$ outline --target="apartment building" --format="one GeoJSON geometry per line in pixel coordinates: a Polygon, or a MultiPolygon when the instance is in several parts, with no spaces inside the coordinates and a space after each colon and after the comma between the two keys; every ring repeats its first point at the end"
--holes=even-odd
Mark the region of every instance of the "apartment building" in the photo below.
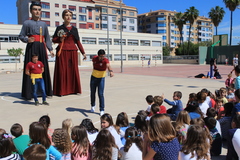
{"type": "MultiPolygon", "coordinates": [[[[83,29],[90,29],[107,30],[108,26],[110,31],[119,31],[121,28],[121,16],[123,25],[122,24],[123,31],[128,32],[137,32],[137,9],[134,7],[127,6],[119,1],[111,0],[35,0],[41,2],[42,6],[42,11],[41,20],[45,22],[48,26],[55,27],[61,25],[63,21],[62,16],[62,10],[68,9],[73,12],[72,25],[78,28],[83,29]]],[[[26,20],[31,18],[31,15],[29,11],[29,7],[31,3],[31,0],[17,0],[16,4],[18,9],[18,24],[22,24],[26,20]]]]}
{"type": "MultiPolygon", "coordinates": [[[[158,10],[156,11],[151,11],[147,13],[141,14],[138,15],[138,32],[146,33],[161,34],[163,42],[163,46],[169,45],[172,50],[174,51],[174,50],[180,42],[180,33],[177,26],[175,24],[173,20],[174,16],[177,12],[176,11],[162,10],[158,10]]],[[[194,43],[197,43],[203,41],[212,41],[213,37],[213,24],[210,19],[202,16],[199,16],[192,26],[191,28],[191,32],[190,41],[194,43]]],[[[190,24],[188,22],[184,25],[183,30],[183,41],[188,41],[189,31],[190,24]]],[[[171,53],[174,54],[174,52],[171,53]]]]}

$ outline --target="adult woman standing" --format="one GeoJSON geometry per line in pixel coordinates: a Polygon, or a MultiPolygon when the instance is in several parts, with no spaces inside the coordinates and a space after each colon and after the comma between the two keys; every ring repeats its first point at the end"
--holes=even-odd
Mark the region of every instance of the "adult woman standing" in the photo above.
{"type": "Polygon", "coordinates": [[[81,93],[81,89],[79,73],[78,66],[78,52],[77,54],[78,49],[79,49],[84,57],[83,60],[86,60],[86,55],[81,43],[80,42],[77,28],[71,25],[70,22],[71,22],[73,13],[69,10],[67,9],[62,12],[62,17],[64,21],[63,25],[57,27],[52,40],[55,43],[59,43],[57,50],[54,75],[53,90],[53,94],[55,95],[62,96],[64,95],[81,93]]]}

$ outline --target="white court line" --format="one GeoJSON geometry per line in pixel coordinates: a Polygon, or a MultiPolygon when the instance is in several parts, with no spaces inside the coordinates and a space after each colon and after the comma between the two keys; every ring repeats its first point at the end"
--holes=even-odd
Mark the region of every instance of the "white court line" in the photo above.
{"type": "Polygon", "coordinates": [[[4,96],[1,96],[1,99],[5,101],[14,102],[11,100],[5,99],[5,96],[8,96],[11,94],[7,94],[4,96]]]}
{"type": "MultiPolygon", "coordinates": [[[[132,113],[130,114],[126,114],[129,115],[137,115],[137,113],[132,113]]],[[[97,124],[101,122],[99,121],[95,122],[92,124],[97,124]]],[[[113,116],[115,117],[111,117],[113,118],[117,118],[117,116],[113,116]]]]}

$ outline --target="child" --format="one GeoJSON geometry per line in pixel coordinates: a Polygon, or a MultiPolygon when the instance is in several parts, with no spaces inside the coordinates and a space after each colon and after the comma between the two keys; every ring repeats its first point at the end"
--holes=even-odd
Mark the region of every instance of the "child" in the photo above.
{"type": "Polygon", "coordinates": [[[238,66],[234,66],[236,67],[234,68],[236,77],[234,83],[235,90],[239,89],[240,87],[240,65],[236,65],[238,66]]]}
{"type": "Polygon", "coordinates": [[[194,101],[197,101],[197,97],[196,93],[190,93],[189,95],[189,99],[187,103],[186,107],[188,107],[188,104],[194,101]]]}
{"type": "Polygon", "coordinates": [[[154,104],[157,104],[160,108],[159,114],[160,112],[160,114],[164,114],[168,112],[166,112],[166,107],[162,105],[163,101],[163,97],[161,96],[154,96],[153,100],[154,104]]]}
{"type": "Polygon", "coordinates": [[[29,135],[31,140],[30,141],[30,146],[34,144],[42,144],[46,149],[47,156],[47,160],[49,160],[50,156],[50,155],[56,158],[54,159],[56,160],[60,160],[62,156],[60,152],[55,149],[51,144],[51,142],[47,133],[47,129],[42,123],[36,122],[34,122],[30,124],[29,131],[29,135]]]}
{"type": "Polygon", "coordinates": [[[146,121],[149,121],[151,117],[152,116],[156,114],[160,114],[160,110],[158,109],[160,109],[158,104],[152,104],[151,109],[151,116],[147,116],[146,121]]]}
{"type": "Polygon", "coordinates": [[[42,104],[45,105],[49,105],[48,101],[47,103],[46,101],[46,97],[45,86],[44,81],[42,77],[42,73],[44,72],[44,66],[42,62],[40,61],[38,61],[38,56],[33,54],[32,57],[32,62],[27,63],[25,73],[26,74],[30,76],[32,80],[33,86],[33,95],[36,107],[37,106],[40,104],[37,98],[37,94],[38,86],[40,86],[42,94],[42,104]]]}
{"type": "Polygon", "coordinates": [[[58,128],[60,129],[55,129],[54,132],[52,136],[52,140],[54,144],[54,146],[62,155],[62,156],[61,160],[70,160],[71,158],[71,151],[72,143],[70,139],[69,135],[65,130],[58,128]]]}
{"type": "Polygon", "coordinates": [[[233,93],[235,94],[236,104],[235,104],[233,109],[232,112],[232,119],[235,115],[239,115],[240,113],[240,89],[238,89],[233,93]]]}
{"type": "Polygon", "coordinates": [[[87,119],[83,119],[80,125],[81,125],[85,127],[87,131],[88,138],[91,144],[93,143],[93,142],[96,138],[98,134],[98,129],[96,128],[95,127],[93,124],[91,119],[85,118],[87,119]]]}
{"type": "Polygon", "coordinates": [[[206,94],[206,98],[204,102],[206,102],[207,103],[209,107],[213,107],[211,103],[211,99],[210,94],[211,93],[208,89],[204,88],[199,92],[206,94]]]}
{"type": "Polygon", "coordinates": [[[150,68],[151,60],[149,57],[148,64],[148,68],[150,68]]]}
{"type": "Polygon", "coordinates": [[[230,87],[229,86],[227,90],[228,92],[226,97],[228,101],[229,102],[233,102],[235,100],[234,89],[235,88],[230,87]]]}
{"type": "Polygon", "coordinates": [[[17,151],[16,150],[16,149],[12,141],[12,136],[9,134],[5,133],[0,136],[0,159],[5,160],[21,160],[20,156],[18,155],[20,154],[14,154],[13,152],[17,151]]]}
{"type": "Polygon", "coordinates": [[[30,139],[28,135],[22,135],[23,131],[23,129],[21,125],[17,123],[13,124],[10,130],[12,135],[16,137],[13,140],[13,142],[16,148],[18,153],[22,156],[24,151],[27,147],[30,141],[30,139]]]}
{"type": "Polygon", "coordinates": [[[127,114],[124,112],[122,112],[118,114],[116,121],[116,127],[118,127],[120,131],[121,139],[123,145],[125,144],[126,140],[124,137],[126,129],[129,127],[129,123],[127,114]]]}
{"type": "Polygon", "coordinates": [[[239,135],[240,135],[239,133],[240,129],[239,131],[240,125],[240,115],[235,115],[232,121],[232,128],[234,129],[229,129],[228,132],[228,137],[227,142],[228,140],[228,144],[227,148],[228,148],[226,159],[239,159],[240,154],[239,149],[239,139],[240,141],[239,135]]]}
{"type": "Polygon", "coordinates": [[[225,81],[226,88],[232,87],[233,82],[234,78],[233,80],[232,75],[230,72],[228,75],[228,77],[225,81]]]}
{"type": "Polygon", "coordinates": [[[52,135],[54,131],[53,129],[49,128],[50,124],[51,124],[50,117],[47,115],[45,115],[41,117],[40,116],[39,123],[41,123],[47,128],[47,132],[51,142],[52,142],[52,135]]]}
{"type": "Polygon", "coordinates": [[[199,107],[199,105],[197,101],[193,101],[189,103],[188,104],[188,105],[184,110],[188,112],[189,115],[191,120],[194,119],[199,118],[203,118],[203,114],[199,107]]]}
{"type": "Polygon", "coordinates": [[[223,101],[223,105],[226,103],[228,103],[228,101],[226,97],[227,93],[227,92],[226,88],[222,87],[221,87],[219,91],[220,95],[219,99],[220,97],[223,101]]]}
{"type": "Polygon", "coordinates": [[[123,145],[121,141],[121,137],[120,134],[119,134],[114,126],[113,122],[112,117],[110,114],[106,113],[104,114],[100,117],[101,125],[102,130],[104,128],[105,128],[111,133],[115,140],[115,142],[119,149],[120,148],[123,146],[123,145]]]}
{"type": "Polygon", "coordinates": [[[92,156],[92,152],[90,142],[89,142],[86,130],[84,126],[75,126],[76,127],[73,127],[71,137],[74,142],[73,143],[71,154],[72,159],[75,160],[90,160],[92,156]]]}
{"type": "Polygon", "coordinates": [[[93,160],[118,160],[119,154],[119,150],[116,144],[115,143],[114,137],[112,135],[108,130],[104,129],[102,129],[97,136],[96,140],[93,143],[93,160]]]}
{"type": "Polygon", "coordinates": [[[146,114],[143,110],[142,110],[138,112],[138,114],[135,119],[134,124],[135,127],[141,135],[142,136],[146,133],[147,133],[148,128],[146,120],[147,115],[146,114]]]}
{"type": "MultiPolygon", "coordinates": [[[[207,113],[206,112],[207,117],[211,117],[216,119],[217,118],[217,114],[215,109],[213,108],[208,108],[207,113]]],[[[219,122],[217,120],[216,122],[216,127],[217,131],[221,134],[219,135],[223,134],[221,132],[221,127],[219,122]]]]}
{"type": "Polygon", "coordinates": [[[217,114],[217,116],[218,118],[216,119],[220,119],[223,115],[224,117],[223,111],[224,113],[223,100],[224,99],[218,98],[216,100],[216,104],[214,108],[217,114]]]}
{"type": "Polygon", "coordinates": [[[1,135],[6,134],[6,131],[4,129],[0,128],[0,136],[3,136],[1,135]]]}
{"type": "Polygon", "coordinates": [[[178,139],[180,144],[184,144],[182,143],[186,140],[187,136],[186,138],[188,127],[189,129],[190,121],[190,117],[187,111],[183,110],[184,111],[179,112],[178,116],[177,116],[175,128],[176,130],[178,139]]]}
{"type": "Polygon", "coordinates": [[[25,160],[46,160],[47,156],[46,155],[46,149],[43,145],[39,144],[35,144],[33,145],[32,145],[24,151],[23,156],[25,160]]]}
{"type": "Polygon", "coordinates": [[[150,114],[151,108],[152,103],[153,105],[153,96],[152,95],[148,95],[145,99],[148,105],[148,108],[146,110],[147,114],[150,114]]]}
{"type": "Polygon", "coordinates": [[[138,133],[135,127],[129,127],[126,131],[125,136],[126,142],[124,146],[125,147],[122,147],[120,151],[122,155],[121,160],[142,160],[143,142],[142,138],[141,137],[138,133]]]}
{"type": "Polygon", "coordinates": [[[222,79],[222,78],[217,68],[215,69],[214,70],[214,77],[217,79],[222,79]]]}
{"type": "Polygon", "coordinates": [[[221,128],[222,138],[223,140],[227,140],[228,136],[229,138],[228,134],[228,130],[231,129],[231,120],[232,120],[231,116],[232,110],[234,106],[233,103],[226,103],[224,106],[224,110],[225,114],[223,118],[222,116],[222,118],[218,120],[220,124],[221,128]]]}
{"type": "Polygon", "coordinates": [[[209,106],[206,101],[206,99],[207,95],[203,92],[199,92],[198,91],[197,96],[199,107],[202,112],[204,117],[206,117],[206,113],[208,108],[209,108],[209,106]]]}
{"type": "Polygon", "coordinates": [[[187,138],[183,145],[179,156],[179,160],[200,160],[210,160],[209,150],[210,148],[210,143],[208,143],[206,139],[208,139],[207,135],[206,134],[205,129],[198,125],[193,125],[189,127],[187,135],[187,138]]]}
{"type": "Polygon", "coordinates": [[[180,150],[180,146],[178,141],[176,137],[176,133],[175,130],[172,125],[169,117],[165,115],[159,114],[155,114],[157,115],[152,116],[149,123],[149,131],[148,129],[149,140],[152,142],[151,147],[146,155],[143,155],[143,160],[157,159],[158,160],[178,160],[178,154],[180,150]]]}
{"type": "Polygon", "coordinates": [[[176,118],[179,112],[183,110],[183,107],[181,99],[182,97],[182,93],[179,91],[175,91],[173,94],[173,100],[175,101],[169,101],[168,99],[164,99],[164,103],[165,102],[173,107],[170,109],[168,109],[167,113],[168,113],[173,121],[177,119],[176,118]]]}
{"type": "Polygon", "coordinates": [[[73,126],[73,124],[72,119],[65,119],[62,123],[62,129],[66,131],[69,135],[70,138],[71,136],[71,130],[73,126]]]}
{"type": "Polygon", "coordinates": [[[222,139],[220,134],[216,128],[216,122],[217,120],[215,118],[211,117],[208,117],[204,118],[205,123],[209,130],[213,141],[211,145],[210,154],[213,156],[219,156],[221,154],[222,144],[222,139]]]}

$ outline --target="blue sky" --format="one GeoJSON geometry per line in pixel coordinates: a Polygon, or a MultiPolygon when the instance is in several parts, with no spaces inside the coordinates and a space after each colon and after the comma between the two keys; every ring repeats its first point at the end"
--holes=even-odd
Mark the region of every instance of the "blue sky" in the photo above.
{"type": "MultiPolygon", "coordinates": [[[[185,12],[187,8],[191,8],[189,7],[194,6],[200,11],[200,16],[204,16],[208,17],[208,13],[212,7],[218,6],[223,7],[226,13],[223,20],[220,24],[218,28],[218,34],[229,34],[230,18],[230,12],[225,6],[222,0],[180,0],[146,0],[123,0],[123,1],[126,5],[135,7],[138,9],[138,13],[140,14],[148,12],[151,10],[153,11],[161,9],[170,10],[174,11],[175,10],[178,12],[185,12]]],[[[0,22],[4,22],[6,24],[17,24],[17,15],[16,0],[0,0],[0,22]]],[[[232,40],[232,44],[235,44],[240,42],[240,22],[239,17],[240,13],[240,9],[236,9],[233,14],[233,35],[234,39],[232,40]]],[[[56,2],[59,0],[52,0],[56,2]]]]}

